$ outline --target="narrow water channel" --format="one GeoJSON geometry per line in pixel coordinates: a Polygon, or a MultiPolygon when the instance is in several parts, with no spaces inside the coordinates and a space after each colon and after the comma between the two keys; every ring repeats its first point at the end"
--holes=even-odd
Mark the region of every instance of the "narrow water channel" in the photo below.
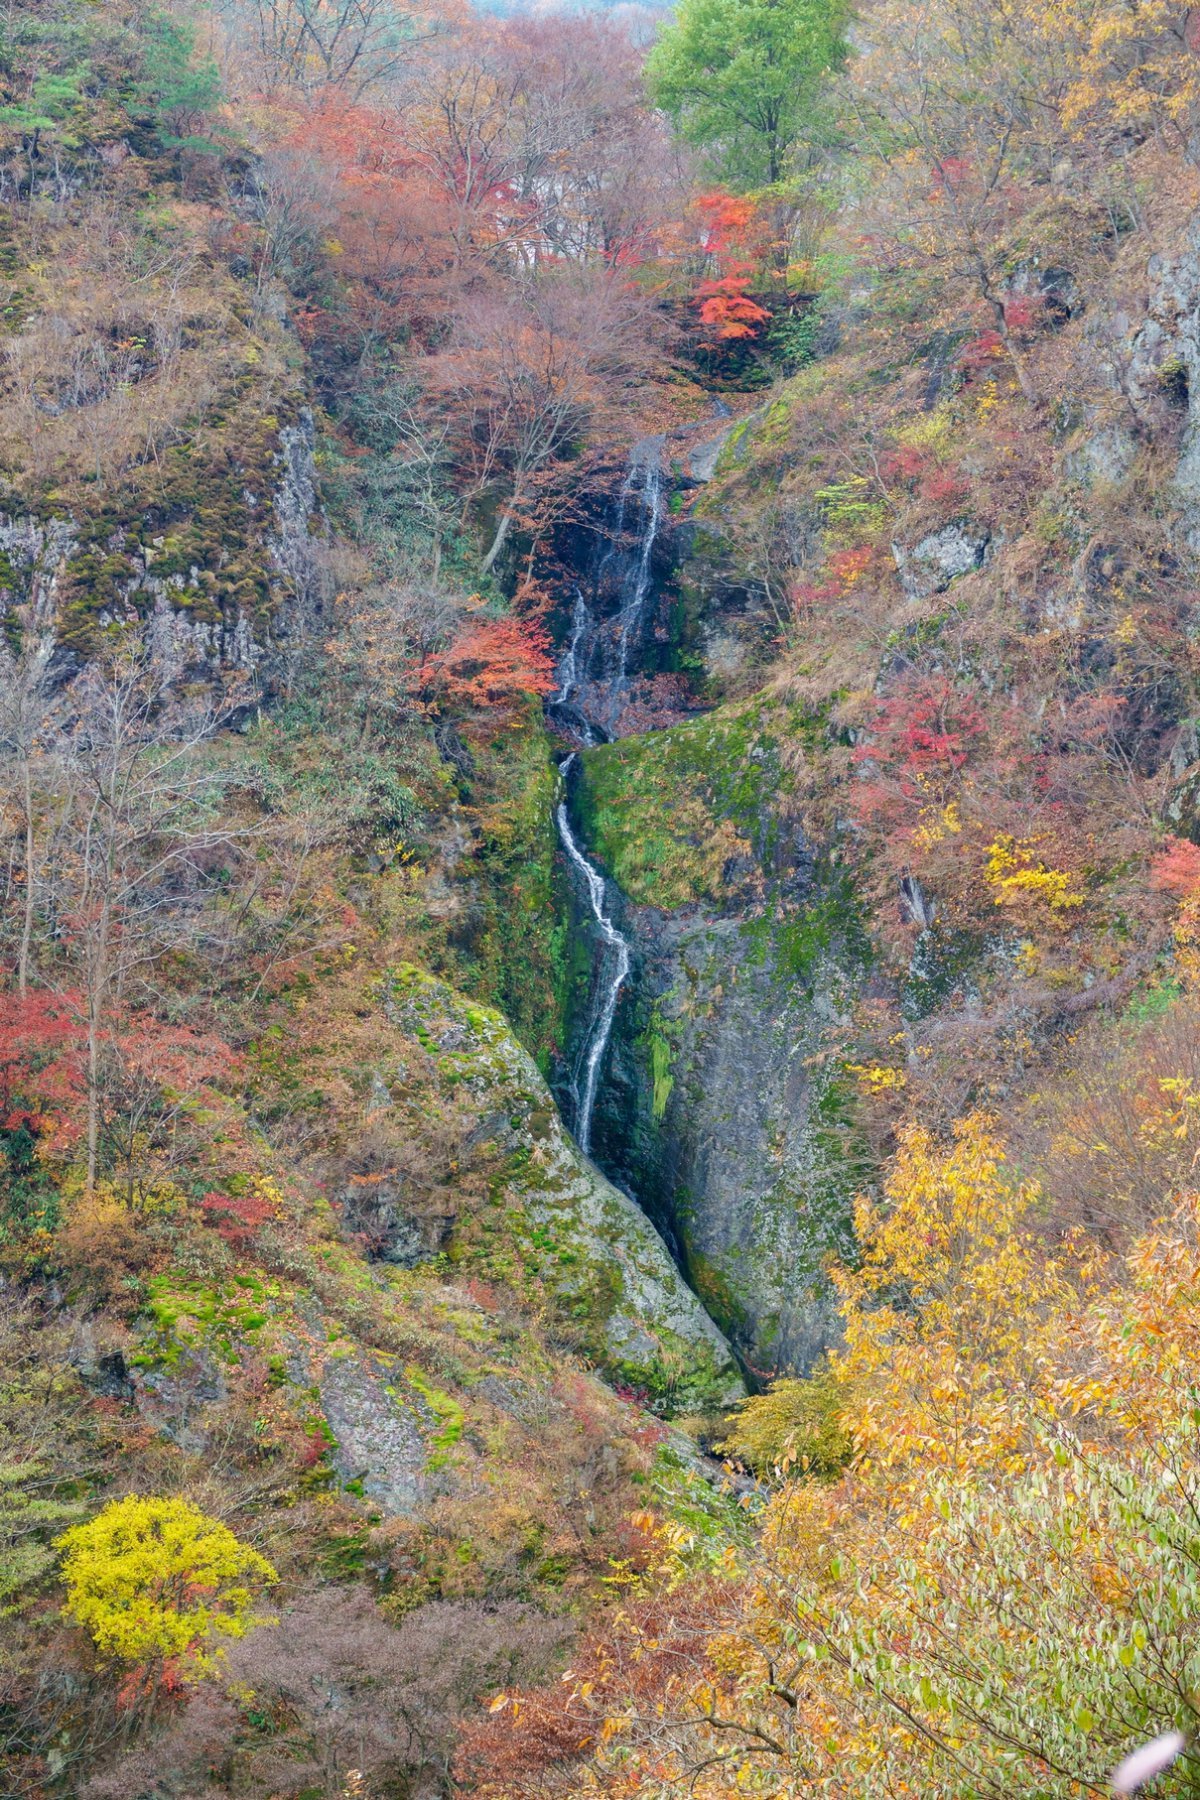
{"type": "Polygon", "coordinates": [[[630,973],[632,957],[629,941],[616,926],[608,910],[605,879],[580,847],[569,817],[566,786],[575,758],[573,753],[562,766],[562,794],[555,812],[557,831],[571,864],[581,881],[603,948],[600,967],[594,980],[588,1024],[574,1081],[575,1116],[572,1122],[575,1138],[583,1152],[590,1153],[592,1120],[601,1069],[608,1046],[621,990],[630,973]]]}
{"type": "MultiPolygon", "coordinates": [[[[620,735],[620,717],[629,692],[631,663],[641,646],[648,604],[653,591],[653,554],[663,511],[662,439],[648,439],[634,447],[609,526],[609,542],[592,579],[590,601],[582,585],[577,588],[570,633],[557,669],[558,685],[547,706],[551,716],[584,749],[620,735]],[[596,613],[600,597],[616,585],[617,609],[603,618],[596,613]]],[[[586,1025],[572,1071],[570,1091],[574,1114],[568,1122],[581,1149],[590,1154],[594,1111],[621,992],[632,968],[632,946],[616,924],[607,881],[587,852],[570,818],[569,782],[579,752],[571,752],[562,763],[560,795],[555,810],[556,829],[578,887],[590,913],[600,949],[586,1011],[586,1025]]]]}

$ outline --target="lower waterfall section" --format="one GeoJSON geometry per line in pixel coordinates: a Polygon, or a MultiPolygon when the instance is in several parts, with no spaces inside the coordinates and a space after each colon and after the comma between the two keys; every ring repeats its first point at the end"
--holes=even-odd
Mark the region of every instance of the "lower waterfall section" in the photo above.
{"type": "Polygon", "coordinates": [[[611,920],[603,877],[581,848],[570,821],[566,787],[576,756],[567,757],[560,771],[563,790],[555,811],[556,829],[571,866],[579,879],[601,942],[601,957],[589,1003],[589,1017],[571,1082],[574,1104],[572,1131],[583,1153],[591,1153],[591,1129],[600,1074],[609,1044],[621,990],[629,975],[632,961],[629,941],[611,920]]]}
{"type": "Polygon", "coordinates": [[[837,1315],[826,1271],[829,1255],[853,1254],[852,1198],[872,1181],[873,1157],[858,1128],[855,1079],[845,1071],[845,1036],[872,965],[852,883],[821,842],[810,839],[790,804],[786,746],[767,704],[728,707],[663,732],[598,745],[579,754],[571,770],[570,819],[575,844],[608,879],[608,906],[631,950],[631,972],[611,1026],[589,1122],[590,1153],[618,1187],[635,1196],[663,1236],[688,1280],[756,1379],[809,1368],[837,1336],[837,1315]]]}

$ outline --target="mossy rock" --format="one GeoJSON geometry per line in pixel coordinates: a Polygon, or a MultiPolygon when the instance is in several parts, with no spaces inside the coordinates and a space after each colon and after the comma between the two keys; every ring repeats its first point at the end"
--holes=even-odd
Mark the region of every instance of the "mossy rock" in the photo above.
{"type": "Polygon", "coordinates": [[[665,1411],[686,1411],[727,1403],[743,1386],[729,1346],[689,1288],[647,1216],[584,1157],[564,1128],[537,1066],[499,1012],[470,1001],[413,965],[403,965],[380,986],[384,1014],[434,1058],[437,1081],[461,1104],[465,1097],[479,1111],[481,1130],[490,1133],[502,1158],[487,1205],[457,1221],[449,1248],[452,1263],[508,1285],[561,1318],[570,1338],[613,1377],[643,1390],[665,1411]]]}

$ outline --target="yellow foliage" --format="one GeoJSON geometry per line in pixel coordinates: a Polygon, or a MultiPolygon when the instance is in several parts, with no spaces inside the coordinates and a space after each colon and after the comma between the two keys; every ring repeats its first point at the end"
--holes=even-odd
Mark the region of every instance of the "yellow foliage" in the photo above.
{"type": "Polygon", "coordinates": [[[1000,834],[987,849],[984,876],[997,906],[1005,906],[1028,899],[1045,905],[1052,915],[1058,916],[1082,905],[1082,898],[1073,887],[1073,877],[1067,872],[1047,867],[1036,855],[1037,839],[1017,839],[1009,834],[1000,834]]]}
{"type": "Polygon", "coordinates": [[[956,439],[955,421],[949,408],[943,404],[927,414],[918,414],[898,427],[894,434],[897,442],[908,448],[924,450],[939,458],[946,458],[954,451],[956,439]]]}
{"type": "Polygon", "coordinates": [[[844,1417],[846,1394],[827,1365],[818,1367],[809,1379],[784,1379],[774,1382],[766,1393],[753,1396],[741,1405],[722,1448],[764,1475],[776,1470],[804,1471],[816,1475],[836,1474],[848,1461],[853,1445],[844,1417]]]}
{"type": "Polygon", "coordinates": [[[257,1591],[277,1579],[276,1570],[257,1552],[238,1540],[227,1527],[182,1499],[131,1496],[108,1504],[94,1518],[65,1532],[56,1542],[63,1553],[62,1576],[67,1592],[64,1613],[85,1629],[103,1656],[134,1665],[181,1658],[185,1675],[195,1677],[213,1668],[219,1637],[240,1638],[256,1622],[250,1612],[257,1591]]]}
{"type": "Polygon", "coordinates": [[[963,828],[962,821],[957,801],[951,800],[946,806],[923,809],[920,816],[921,821],[913,833],[913,843],[916,848],[926,850],[930,849],[950,836],[959,835],[963,828]]]}
{"type": "Polygon", "coordinates": [[[903,1071],[886,1065],[846,1063],[845,1072],[855,1076],[864,1092],[873,1095],[903,1089],[907,1084],[907,1079],[903,1071]]]}
{"type": "Polygon", "coordinates": [[[985,421],[1000,405],[997,381],[992,379],[982,383],[974,393],[974,408],[976,420],[985,421]]]}
{"type": "MultiPolygon", "coordinates": [[[[699,1794],[825,1792],[862,1800],[976,1800],[981,1793],[1036,1792],[1060,1799],[1102,1787],[1119,1754],[1164,1717],[1200,1665],[1193,1642],[1194,1562],[1185,1517],[1200,1496],[1194,1453],[1194,1372],[1200,1361],[1200,1197],[1137,1245],[1116,1286],[1098,1285],[1106,1265],[1051,1252],[1034,1230],[1040,1192],[1010,1176],[992,1121],[973,1114],[947,1144],[914,1127],[906,1135],[882,1204],[859,1203],[861,1267],[838,1275],[846,1343],[824,1376],[839,1415],[852,1419],[858,1452],[839,1481],[818,1483],[799,1467],[779,1485],[764,1515],[743,1594],[741,1623],[715,1626],[707,1648],[714,1684],[688,1689],[693,1712],[680,1758],[720,1777],[699,1794]]],[[[806,1383],[786,1382],[743,1407],[736,1430],[775,1449],[806,1383]]],[[[1171,1095],[1187,1111],[1191,1086],[1179,1081],[1171,1095]]],[[[629,1793],[663,1791],[643,1778],[629,1793]]]]}
{"type": "Polygon", "coordinates": [[[954,1461],[988,1444],[1015,1455],[1020,1441],[1007,1400],[1013,1391],[1032,1390],[1038,1384],[1041,1338],[1058,1311],[1072,1304],[1073,1289],[1028,1228],[1039,1190],[1006,1175],[1004,1152],[987,1117],[976,1114],[962,1122],[950,1147],[939,1146],[927,1130],[908,1127],[886,1193],[886,1209],[861,1198],[854,1215],[861,1252],[860,1267],[835,1271],[844,1324],[845,1347],[833,1357],[833,1374],[858,1397],[853,1430],[860,1450],[890,1467],[914,1455],[954,1461]]]}

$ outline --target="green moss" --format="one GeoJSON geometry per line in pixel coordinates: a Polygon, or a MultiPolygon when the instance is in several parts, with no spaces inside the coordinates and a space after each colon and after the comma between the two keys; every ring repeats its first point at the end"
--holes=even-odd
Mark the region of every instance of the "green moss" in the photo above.
{"type": "Polygon", "coordinates": [[[762,706],[732,708],[651,736],[632,737],[585,752],[577,805],[588,844],[631,901],[672,909],[707,900],[720,903],[730,892],[727,869],[751,850],[772,810],[767,801],[789,785],[772,740],[762,732],[762,706]]]}
{"type": "Polygon", "coordinates": [[[433,1385],[418,1366],[409,1365],[405,1372],[409,1384],[422,1398],[437,1421],[437,1429],[433,1436],[428,1466],[431,1471],[445,1467],[450,1460],[452,1450],[461,1438],[465,1423],[465,1416],[461,1405],[450,1395],[433,1385]]]}
{"type": "MultiPolygon", "coordinates": [[[[744,1298],[739,1293],[727,1264],[719,1264],[694,1247],[685,1243],[685,1262],[689,1283],[710,1315],[731,1339],[746,1338],[749,1316],[744,1298]]],[[[687,1206],[685,1200],[679,1204],[680,1220],[686,1222],[687,1206]]]]}
{"type": "Polygon", "coordinates": [[[282,1297],[279,1285],[246,1274],[231,1278],[227,1289],[166,1274],[152,1277],[148,1285],[147,1313],[152,1326],[142,1349],[131,1359],[140,1366],[175,1366],[185,1350],[204,1348],[214,1351],[221,1361],[236,1365],[245,1346],[255,1346],[258,1337],[271,1320],[271,1305],[282,1297]]]}
{"type": "Polygon", "coordinates": [[[540,709],[533,703],[485,742],[471,745],[472,771],[460,778],[460,797],[478,831],[474,854],[462,862],[455,877],[463,902],[451,921],[425,917],[417,922],[425,958],[433,969],[461,988],[502,1010],[517,1036],[547,1073],[560,1040],[567,996],[569,944],[557,866],[553,811],[558,776],[540,709]]]}
{"type": "Polygon", "coordinates": [[[678,1021],[667,1018],[657,1002],[653,1005],[647,1027],[638,1042],[647,1059],[651,1074],[652,1096],[652,1116],[657,1123],[663,1119],[674,1085],[671,1067],[681,1026],[678,1021]]]}

